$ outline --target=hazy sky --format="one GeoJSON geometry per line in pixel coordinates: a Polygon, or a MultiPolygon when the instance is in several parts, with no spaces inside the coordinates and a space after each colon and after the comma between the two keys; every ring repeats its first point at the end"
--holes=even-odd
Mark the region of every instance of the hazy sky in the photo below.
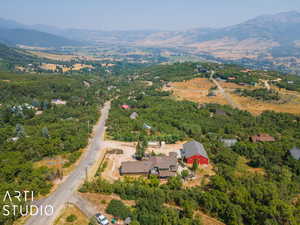
{"type": "Polygon", "coordinates": [[[0,9],[0,17],[8,19],[12,19],[27,24],[39,24],[54,25],[60,27],[67,27],[97,29],[114,30],[157,29],[166,29],[170,30],[194,28],[197,27],[221,27],[238,23],[262,14],[269,14],[286,11],[295,10],[300,10],[300,0],[1,0],[0,9]]]}

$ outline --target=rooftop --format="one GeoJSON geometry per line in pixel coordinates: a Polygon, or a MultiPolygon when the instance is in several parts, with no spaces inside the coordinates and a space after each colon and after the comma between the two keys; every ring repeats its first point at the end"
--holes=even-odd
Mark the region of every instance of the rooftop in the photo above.
{"type": "Polygon", "coordinates": [[[196,141],[192,141],[188,142],[183,145],[183,149],[182,154],[185,158],[188,158],[196,155],[200,155],[206,158],[208,158],[207,152],[202,144],[196,141]]]}
{"type": "Polygon", "coordinates": [[[293,158],[297,160],[300,160],[300,149],[296,147],[294,147],[294,148],[290,150],[290,153],[293,158]]]}
{"type": "Polygon", "coordinates": [[[120,172],[123,174],[148,174],[150,170],[154,168],[158,168],[160,170],[165,170],[175,172],[177,171],[177,154],[172,152],[168,155],[170,156],[154,156],[149,159],[150,160],[138,161],[132,161],[122,162],[120,172]]]}

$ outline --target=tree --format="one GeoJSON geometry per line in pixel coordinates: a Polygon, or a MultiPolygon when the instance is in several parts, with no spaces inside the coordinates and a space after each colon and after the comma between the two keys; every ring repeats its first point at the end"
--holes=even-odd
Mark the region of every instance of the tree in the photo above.
{"type": "Polygon", "coordinates": [[[21,124],[17,124],[16,127],[15,132],[16,130],[16,136],[20,138],[26,137],[26,133],[24,128],[21,124]]]}
{"type": "Polygon", "coordinates": [[[111,201],[108,206],[106,210],[106,212],[114,216],[123,220],[127,219],[126,218],[131,216],[131,213],[128,207],[124,205],[124,203],[122,201],[118,200],[111,200],[111,201]]]}
{"type": "Polygon", "coordinates": [[[140,224],[137,220],[133,220],[130,224],[131,225],[140,225],[140,224]]]}
{"type": "Polygon", "coordinates": [[[45,128],[42,128],[42,136],[46,138],[50,138],[49,132],[47,127],[43,127],[45,128]]]}
{"type": "Polygon", "coordinates": [[[77,220],[77,216],[73,214],[69,215],[66,219],[67,222],[71,223],[77,220]]]}
{"type": "Polygon", "coordinates": [[[136,149],[136,158],[138,159],[142,159],[145,155],[145,147],[143,143],[144,142],[140,142],[140,140],[137,144],[136,149]]]}
{"type": "Polygon", "coordinates": [[[199,167],[199,165],[198,160],[194,160],[193,163],[192,169],[193,171],[197,171],[199,167]]]}
{"type": "Polygon", "coordinates": [[[189,173],[190,172],[186,169],[182,171],[181,174],[182,178],[185,179],[188,177],[189,173]]]}
{"type": "Polygon", "coordinates": [[[167,184],[169,188],[173,190],[177,190],[181,189],[182,185],[182,181],[180,176],[175,176],[177,177],[170,177],[168,180],[167,184]]]}

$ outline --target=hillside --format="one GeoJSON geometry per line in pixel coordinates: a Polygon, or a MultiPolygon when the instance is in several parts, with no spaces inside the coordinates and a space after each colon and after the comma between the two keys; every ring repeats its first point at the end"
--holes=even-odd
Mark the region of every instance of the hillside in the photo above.
{"type": "Polygon", "coordinates": [[[51,26],[43,25],[25,25],[12,21],[0,19],[0,41],[5,44],[12,45],[18,44],[43,47],[79,46],[87,42],[96,46],[103,46],[110,47],[114,45],[116,51],[121,52],[120,46],[139,48],[154,48],[162,50],[167,48],[175,55],[185,54],[225,63],[232,62],[261,69],[276,69],[287,72],[300,72],[300,30],[298,29],[300,25],[300,13],[296,11],[292,11],[271,15],[263,15],[236,25],[222,28],[200,28],[181,31],[136,30],[128,31],[109,31],[78,29],[63,29],[51,26]]]}
{"type": "Polygon", "coordinates": [[[2,44],[0,44],[0,68],[5,69],[13,68],[14,65],[24,65],[41,60],[34,56],[26,52],[19,49],[12,48],[2,44]]]}
{"type": "Polygon", "coordinates": [[[33,30],[21,29],[8,29],[0,28],[0,42],[11,46],[22,45],[41,47],[52,47],[73,46],[79,46],[81,43],[77,41],[73,41],[65,38],[50,34],[38,31],[33,30]]]}

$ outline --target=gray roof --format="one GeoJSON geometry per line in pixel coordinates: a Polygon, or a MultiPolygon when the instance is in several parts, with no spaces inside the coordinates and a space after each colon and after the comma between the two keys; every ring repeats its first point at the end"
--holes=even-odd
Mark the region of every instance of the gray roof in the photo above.
{"type": "Polygon", "coordinates": [[[294,147],[294,148],[290,150],[290,153],[293,158],[297,160],[300,160],[300,149],[296,147],[294,147]]]}
{"type": "Polygon", "coordinates": [[[149,159],[150,160],[138,161],[130,161],[122,162],[120,170],[122,174],[139,174],[137,173],[145,174],[149,173],[150,170],[156,167],[160,170],[168,169],[169,170],[173,171],[177,171],[178,168],[177,155],[176,153],[170,153],[169,156],[154,156],[149,159]]]}
{"type": "Polygon", "coordinates": [[[136,119],[138,117],[138,113],[134,112],[130,115],[131,120],[132,119],[136,119]]]}
{"type": "Polygon", "coordinates": [[[188,158],[196,155],[200,155],[206,158],[208,158],[207,152],[206,151],[201,143],[195,141],[191,141],[189,142],[188,142],[183,145],[183,149],[182,154],[185,158],[188,158]]]}
{"type": "Polygon", "coordinates": [[[221,141],[226,147],[230,147],[236,144],[237,143],[237,139],[221,139],[221,141]]]}

